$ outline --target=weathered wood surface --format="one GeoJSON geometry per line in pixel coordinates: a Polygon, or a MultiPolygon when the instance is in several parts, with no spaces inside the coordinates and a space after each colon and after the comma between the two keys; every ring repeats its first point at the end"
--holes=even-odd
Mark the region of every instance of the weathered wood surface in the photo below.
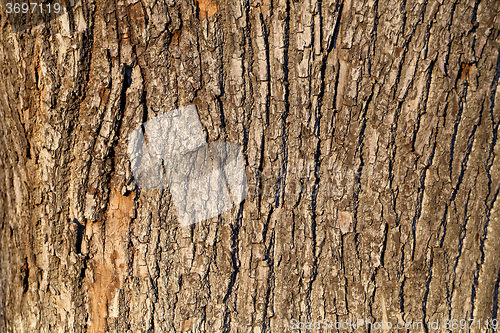
{"type": "Polygon", "coordinates": [[[497,318],[500,263],[500,144],[497,137],[500,120],[500,36],[500,1],[490,0],[426,1],[288,0],[228,1],[107,1],[95,0],[77,4],[69,15],[61,16],[50,23],[13,34],[5,14],[0,15],[0,332],[284,332],[293,318],[302,321],[326,318],[335,321],[362,318],[380,321],[421,321],[453,319],[488,319],[497,318]],[[250,191],[242,205],[216,218],[181,229],[168,191],[136,189],[127,152],[127,135],[141,123],[166,111],[196,103],[208,142],[223,140],[242,145],[250,191]]]}

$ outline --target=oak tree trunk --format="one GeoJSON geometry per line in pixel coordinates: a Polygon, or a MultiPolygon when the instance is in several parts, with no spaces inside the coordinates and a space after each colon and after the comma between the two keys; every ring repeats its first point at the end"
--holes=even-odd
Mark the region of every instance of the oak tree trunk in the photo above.
{"type": "Polygon", "coordinates": [[[495,0],[304,0],[197,0],[68,1],[68,14],[17,31],[3,10],[0,19],[0,332],[291,332],[292,322],[367,320],[374,322],[423,322],[423,331],[435,331],[431,323],[439,320],[439,331],[445,331],[445,320],[475,320],[469,331],[486,331],[485,323],[499,316],[500,246],[500,143],[497,136],[500,122],[500,2],[495,0]],[[219,216],[187,227],[180,227],[170,191],[140,188],[134,179],[127,150],[128,135],[141,124],[164,113],[195,103],[208,142],[225,141],[240,145],[244,155],[249,192],[243,203],[219,216]]]}

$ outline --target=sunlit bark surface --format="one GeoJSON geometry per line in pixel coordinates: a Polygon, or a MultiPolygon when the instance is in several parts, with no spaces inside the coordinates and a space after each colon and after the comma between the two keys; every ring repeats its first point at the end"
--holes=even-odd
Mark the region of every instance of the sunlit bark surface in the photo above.
{"type": "MultiPolygon", "coordinates": [[[[14,33],[6,13],[0,15],[0,332],[289,332],[291,319],[303,322],[326,319],[335,322],[362,319],[397,322],[423,322],[423,330],[433,331],[428,324],[439,319],[441,331],[445,320],[491,320],[497,318],[500,259],[500,144],[497,136],[500,122],[499,0],[421,1],[359,0],[283,0],[115,1],[94,0],[75,3],[68,14],[14,33]],[[239,145],[243,152],[249,191],[242,203],[218,217],[181,228],[169,189],[144,189],[136,185],[127,151],[128,137],[139,125],[166,112],[195,103],[207,142],[225,141],[239,145]]],[[[473,333],[486,330],[474,323],[473,333]]]]}

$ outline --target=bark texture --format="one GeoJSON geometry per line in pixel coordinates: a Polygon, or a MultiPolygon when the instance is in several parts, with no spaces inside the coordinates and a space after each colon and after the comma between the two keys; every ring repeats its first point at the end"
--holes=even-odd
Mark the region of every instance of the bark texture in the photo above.
{"type": "MultiPolygon", "coordinates": [[[[500,247],[500,143],[497,136],[500,122],[500,2],[495,0],[341,0],[255,0],[245,1],[223,0],[90,0],[73,4],[70,13],[14,34],[5,13],[0,16],[0,332],[289,332],[291,319],[307,321],[325,318],[334,321],[363,318],[375,321],[424,321],[424,331],[432,331],[428,321],[451,319],[493,320],[499,315],[500,247]],[[149,190],[136,187],[127,153],[127,136],[144,121],[188,104],[196,104],[208,143],[222,140],[239,144],[243,148],[250,191],[242,204],[216,218],[184,228],[179,226],[169,190],[149,190]]],[[[475,325],[470,331],[485,331],[475,325]]]]}

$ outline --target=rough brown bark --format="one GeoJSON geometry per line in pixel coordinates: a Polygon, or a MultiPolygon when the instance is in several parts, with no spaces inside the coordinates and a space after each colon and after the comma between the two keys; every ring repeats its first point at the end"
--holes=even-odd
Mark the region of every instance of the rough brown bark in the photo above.
{"type": "MultiPolygon", "coordinates": [[[[0,13],[0,332],[282,332],[290,329],[290,321],[333,320],[422,321],[424,331],[433,331],[428,322],[449,319],[497,319],[500,276],[500,144],[497,137],[500,121],[500,18],[498,1],[349,0],[153,1],[112,1],[92,0],[74,4],[69,14],[13,34],[7,15],[0,13]],[[243,148],[250,191],[244,202],[230,212],[187,228],[179,227],[169,191],[138,189],[132,176],[127,149],[127,135],[143,122],[167,111],[195,103],[209,143],[219,140],[237,143],[243,148]]],[[[484,327],[472,326],[471,332],[484,331],[484,327]]]]}

